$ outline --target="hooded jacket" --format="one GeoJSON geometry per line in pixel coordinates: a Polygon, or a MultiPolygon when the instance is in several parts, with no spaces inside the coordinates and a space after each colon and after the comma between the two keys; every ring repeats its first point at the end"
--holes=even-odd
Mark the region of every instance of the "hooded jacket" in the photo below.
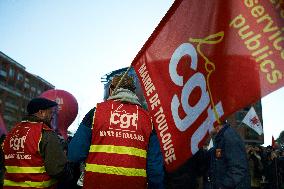
{"type": "MultiPolygon", "coordinates": [[[[92,132],[91,128],[93,120],[93,116],[95,112],[95,107],[86,114],[68,147],[68,159],[73,162],[80,162],[85,161],[88,155],[92,137],[92,132]]],[[[151,132],[150,139],[147,154],[146,167],[148,186],[148,188],[164,188],[164,171],[162,154],[160,148],[157,136],[154,130],[151,132]]],[[[119,101],[123,103],[129,103],[139,105],[141,106],[138,100],[138,98],[134,93],[126,89],[120,88],[107,100],[114,100],[119,101]]]]}

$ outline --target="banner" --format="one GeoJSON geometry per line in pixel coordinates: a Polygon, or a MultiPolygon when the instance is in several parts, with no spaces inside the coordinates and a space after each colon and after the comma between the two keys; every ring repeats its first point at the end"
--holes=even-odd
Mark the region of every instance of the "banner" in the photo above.
{"type": "Polygon", "coordinates": [[[244,123],[260,135],[263,133],[263,130],[261,122],[259,119],[257,114],[256,113],[254,108],[252,106],[242,121],[244,123]]]}
{"type": "Polygon", "coordinates": [[[276,149],[278,146],[278,145],[275,139],[274,140],[274,136],[272,136],[272,148],[276,149]]]}
{"type": "Polygon", "coordinates": [[[257,101],[262,97],[283,86],[284,56],[284,10],[277,1],[267,0],[263,1],[243,0],[245,1],[228,0],[224,1],[218,0],[211,1],[207,0],[176,0],[163,19],[133,61],[132,64],[137,74],[144,92],[148,105],[159,139],[166,167],[168,171],[174,170],[180,166],[202,146],[209,132],[215,125],[226,117],[239,109],[257,101]]]}

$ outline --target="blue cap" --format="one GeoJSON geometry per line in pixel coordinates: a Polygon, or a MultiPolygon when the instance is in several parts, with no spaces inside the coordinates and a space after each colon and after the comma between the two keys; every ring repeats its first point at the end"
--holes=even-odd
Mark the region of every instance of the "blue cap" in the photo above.
{"type": "Polygon", "coordinates": [[[32,114],[36,113],[40,110],[44,110],[58,105],[57,103],[48,99],[44,98],[35,98],[33,99],[29,102],[27,106],[27,110],[28,114],[32,114]]]}

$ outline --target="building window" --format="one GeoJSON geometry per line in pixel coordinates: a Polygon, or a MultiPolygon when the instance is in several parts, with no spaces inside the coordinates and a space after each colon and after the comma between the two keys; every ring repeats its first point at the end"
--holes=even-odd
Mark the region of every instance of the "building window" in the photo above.
{"type": "Polygon", "coordinates": [[[26,89],[30,88],[30,83],[28,78],[25,78],[24,87],[26,89]]]}
{"type": "Polygon", "coordinates": [[[37,90],[37,94],[39,95],[43,92],[41,90],[37,90]]]}
{"type": "Polygon", "coordinates": [[[14,68],[10,67],[9,72],[9,77],[13,78],[15,74],[15,72],[14,68]]]}
{"type": "Polygon", "coordinates": [[[17,79],[17,80],[22,81],[23,79],[23,74],[19,73],[18,72],[17,79]]]}
{"type": "Polygon", "coordinates": [[[4,83],[3,84],[6,82],[7,74],[6,68],[3,66],[1,67],[0,68],[0,81],[4,83]]]}
{"type": "Polygon", "coordinates": [[[34,92],[36,91],[36,88],[35,87],[31,87],[31,91],[34,92]]]}
{"type": "Polygon", "coordinates": [[[30,87],[29,83],[25,82],[24,85],[25,88],[29,88],[30,87]]]}
{"type": "Polygon", "coordinates": [[[7,72],[6,71],[1,69],[0,72],[0,76],[5,77],[7,77],[7,72]]]}

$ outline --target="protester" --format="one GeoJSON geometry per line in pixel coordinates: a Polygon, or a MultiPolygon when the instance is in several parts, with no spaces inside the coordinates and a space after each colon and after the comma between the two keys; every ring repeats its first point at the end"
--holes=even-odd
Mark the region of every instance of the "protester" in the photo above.
{"type": "Polygon", "coordinates": [[[279,189],[278,177],[277,162],[278,155],[276,151],[275,152],[272,146],[266,148],[266,157],[264,169],[264,176],[267,183],[265,187],[265,189],[279,189]]]}
{"type": "MultiPolygon", "coordinates": [[[[1,189],[3,188],[4,178],[5,169],[4,162],[2,161],[0,163],[0,189],[1,189]]],[[[5,133],[4,135],[3,133],[0,138],[0,145],[2,146],[3,143],[6,137],[5,133]]],[[[0,158],[3,159],[4,156],[2,148],[1,147],[0,154],[0,158]]]]}
{"type": "Polygon", "coordinates": [[[181,166],[176,170],[172,172],[167,172],[166,177],[166,188],[169,189],[197,189],[202,188],[203,182],[202,184],[202,179],[200,180],[201,177],[203,173],[208,166],[205,162],[208,162],[205,160],[206,156],[206,151],[203,149],[201,149],[190,158],[181,166]]]}
{"type": "Polygon", "coordinates": [[[247,146],[246,150],[247,152],[248,158],[249,168],[251,179],[251,188],[254,189],[260,189],[261,187],[261,182],[263,170],[262,157],[261,159],[260,149],[256,146],[247,146]]]}
{"type": "Polygon", "coordinates": [[[279,187],[282,189],[284,189],[284,149],[281,149],[279,154],[278,163],[278,173],[279,183],[279,187]]]}
{"type": "Polygon", "coordinates": [[[213,139],[214,147],[209,151],[210,163],[208,173],[208,178],[206,186],[210,186],[210,188],[217,189],[250,189],[250,179],[249,174],[247,157],[244,143],[240,137],[235,130],[230,127],[228,123],[224,122],[224,123],[217,126],[213,130],[212,134],[216,134],[213,139]]]}
{"type": "Polygon", "coordinates": [[[1,162],[5,161],[6,172],[4,178],[4,188],[17,188],[21,187],[26,188],[56,188],[56,184],[58,180],[63,180],[67,182],[72,178],[72,174],[70,166],[64,153],[57,134],[52,130],[50,124],[53,118],[53,109],[57,106],[56,102],[43,98],[33,98],[28,104],[27,109],[28,115],[9,132],[3,144],[3,151],[4,155],[1,159],[1,162]]]}
{"type": "Polygon", "coordinates": [[[86,162],[85,172],[83,184],[83,188],[101,188],[105,189],[112,188],[146,188],[148,182],[148,188],[164,188],[163,177],[164,177],[163,168],[163,161],[156,134],[152,130],[152,125],[151,120],[148,114],[141,106],[135,93],[135,87],[133,79],[126,75],[115,92],[113,91],[123,76],[121,75],[118,76],[114,76],[109,89],[111,95],[107,101],[97,104],[97,107],[91,110],[87,113],[70,143],[68,154],[68,159],[75,162],[86,162]]]}

